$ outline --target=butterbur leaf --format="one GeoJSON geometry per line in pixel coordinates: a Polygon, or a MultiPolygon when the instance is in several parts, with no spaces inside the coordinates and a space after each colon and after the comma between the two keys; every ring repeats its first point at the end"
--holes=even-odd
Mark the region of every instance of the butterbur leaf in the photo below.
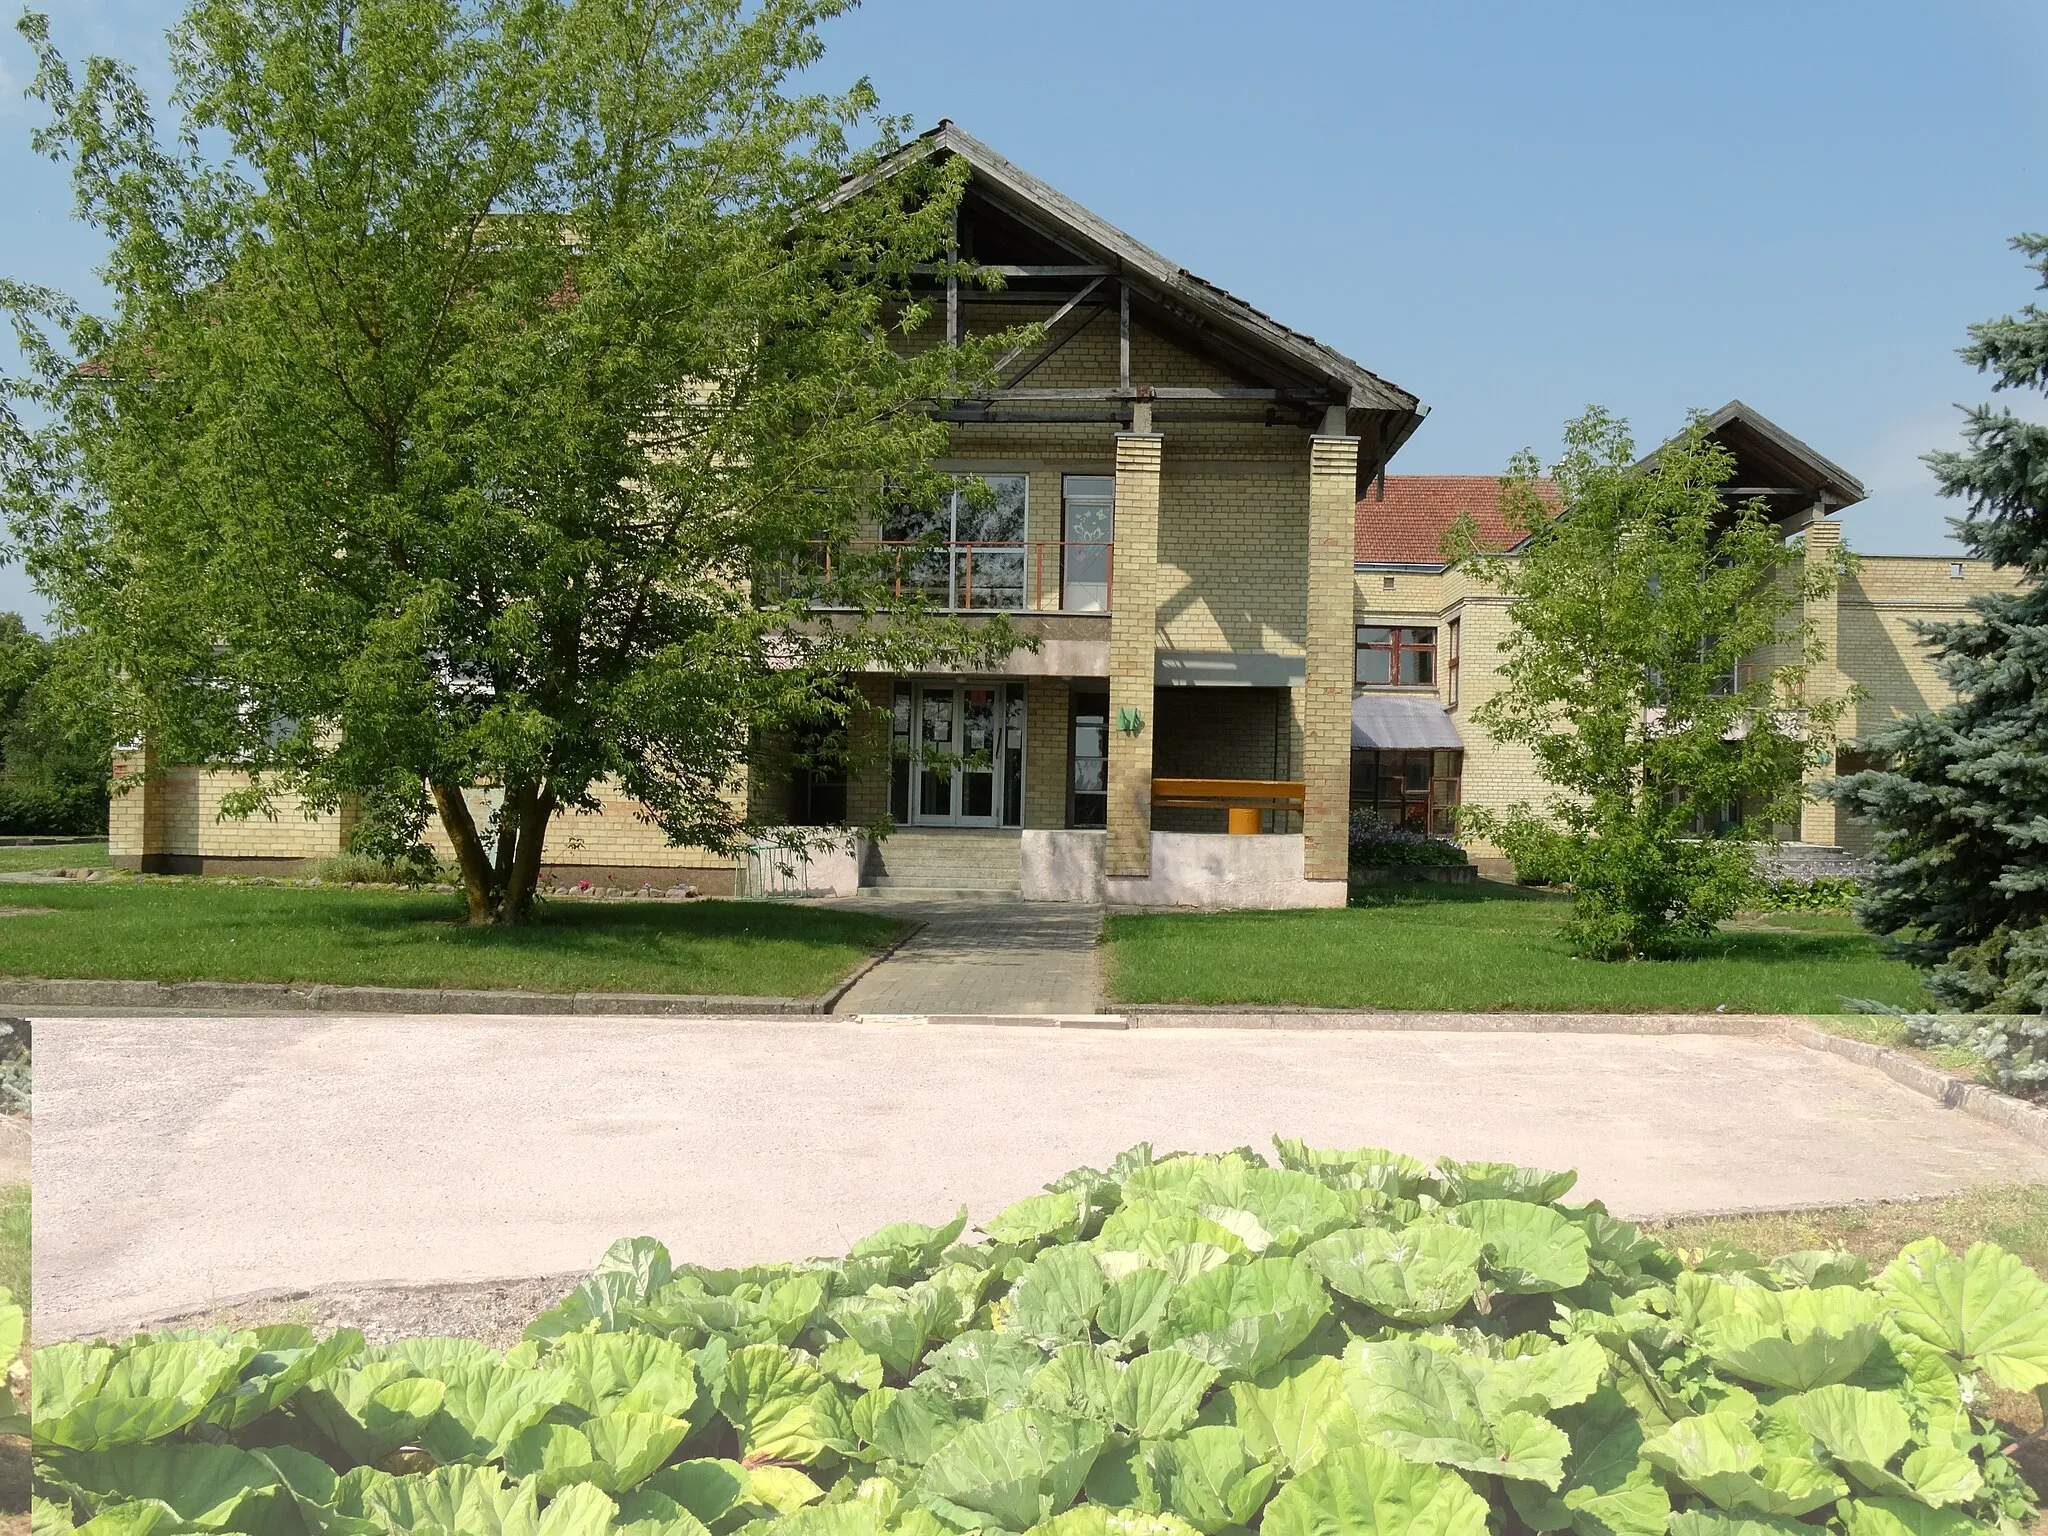
{"type": "Polygon", "coordinates": [[[1153,1479],[1164,1508],[1206,1534],[1248,1524],[1271,1492],[1278,1470],[1248,1453],[1242,1434],[1233,1426],[1205,1426],[1157,1443],[1149,1449],[1153,1479]]]}
{"type": "Polygon", "coordinates": [[[1488,1198],[1457,1206],[1450,1215],[1478,1236],[1483,1246],[1485,1269],[1498,1289],[1516,1295],[1568,1290],[1583,1283],[1589,1274],[1589,1241],[1586,1232],[1549,1207],[1506,1198],[1488,1198]]]}
{"type": "Polygon", "coordinates": [[[1029,1536],[1195,1536],[1194,1529],[1175,1515],[1125,1508],[1111,1508],[1096,1502],[1078,1506],[1032,1528],[1029,1536]]]}
{"type": "Polygon", "coordinates": [[[574,1394],[571,1373],[564,1367],[524,1371],[493,1363],[448,1366],[425,1379],[439,1380],[445,1388],[440,1409],[425,1426],[419,1441],[435,1461],[445,1466],[457,1462],[501,1459],[511,1442],[574,1394]]]}
{"type": "Polygon", "coordinates": [[[720,1521],[744,1504],[749,1497],[750,1481],[746,1469],[736,1461],[709,1458],[686,1461],[660,1469],[646,1480],[643,1488],[667,1497],[707,1526],[720,1521]]]}
{"type": "Polygon", "coordinates": [[[1464,1205],[1483,1200],[1505,1200],[1546,1205],[1564,1196],[1576,1183],[1576,1170],[1554,1171],[1495,1162],[1461,1162],[1441,1157],[1436,1164],[1443,1183],[1445,1204],[1464,1205]]]}
{"type": "Polygon", "coordinates": [[[513,1478],[534,1478],[539,1496],[550,1499],[566,1487],[582,1483],[602,1484],[606,1471],[582,1430],[557,1423],[540,1423],[522,1432],[509,1444],[505,1456],[505,1469],[513,1478]]]}
{"type": "Polygon", "coordinates": [[[731,1353],[719,1408],[738,1433],[743,1458],[814,1463],[831,1453],[852,1449],[852,1430],[839,1389],[803,1357],[778,1345],[752,1345],[731,1353]]]}
{"type": "Polygon", "coordinates": [[[1332,1233],[1309,1246],[1300,1256],[1336,1291],[1398,1321],[1429,1325],[1450,1319],[1478,1292],[1481,1241],[1473,1231],[1439,1222],[1419,1222],[1395,1231],[1382,1228],[1353,1228],[1332,1233]]]}
{"type": "Polygon", "coordinates": [[[962,1205],[950,1222],[935,1226],[912,1222],[892,1223],[854,1244],[848,1256],[855,1259],[875,1257],[888,1259],[893,1278],[927,1270],[934,1266],[943,1252],[958,1239],[966,1227],[968,1216],[966,1207],[962,1205]]]}
{"type": "Polygon", "coordinates": [[[617,1240],[609,1246],[593,1271],[593,1276],[619,1277],[625,1287],[625,1294],[637,1301],[645,1301],[670,1284],[673,1276],[671,1257],[663,1244],[650,1236],[617,1240]]]}
{"type": "Polygon", "coordinates": [[[1671,1516],[1668,1528],[1669,1536],[1810,1536],[1814,1528],[1789,1519],[1754,1516],[1736,1516],[1709,1510],[1689,1510],[1671,1516]]]}
{"type": "Polygon", "coordinates": [[[354,1461],[374,1463],[405,1444],[413,1443],[440,1408],[447,1390],[441,1381],[411,1375],[409,1367],[398,1361],[334,1371],[311,1380],[292,1401],[293,1410],[330,1438],[354,1461]]]}
{"type": "Polygon", "coordinates": [[[1736,1514],[1797,1517],[1847,1494],[1847,1484],[1816,1464],[1795,1457],[1769,1457],[1744,1419],[1729,1413],[1709,1413],[1684,1419],[1643,1445],[1643,1457],[1695,1489],[1723,1509],[1736,1514]]]}
{"type": "Polygon", "coordinates": [[[842,1384],[870,1392],[882,1384],[884,1367],[881,1358],[865,1349],[855,1340],[849,1337],[836,1340],[819,1353],[818,1368],[830,1378],[842,1384]]]}
{"type": "Polygon", "coordinates": [[[1219,1158],[1182,1157],[1135,1171],[1124,1187],[1127,1200],[1148,1200],[1172,1212],[1200,1216],[1242,1236],[1252,1251],[1288,1254],[1349,1222],[1349,1210],[1344,1201],[1318,1180],[1304,1173],[1261,1166],[1238,1153],[1219,1158]]]}
{"type": "Polygon", "coordinates": [[[908,1466],[921,1466],[934,1452],[957,1434],[965,1421],[953,1400],[938,1392],[915,1387],[892,1393],[888,1401],[874,1414],[863,1436],[882,1456],[908,1466]]]}
{"type": "Polygon", "coordinates": [[[771,1464],[748,1468],[748,1493],[752,1501],[786,1515],[815,1502],[823,1497],[824,1490],[798,1469],[771,1464]]]}
{"type": "Polygon", "coordinates": [[[660,1467],[679,1446],[689,1427],[684,1421],[654,1412],[613,1412],[594,1416],[579,1426],[606,1472],[597,1481],[608,1492],[618,1492],[635,1486],[660,1467]]]}
{"type": "Polygon", "coordinates": [[[1505,1484],[1512,1504],[1525,1523],[1538,1532],[1571,1529],[1583,1536],[1659,1536],[1670,1514],[1670,1500],[1653,1467],[1639,1457],[1644,1436],[1641,1421],[1614,1385],[1605,1385],[1583,1404],[1563,1409],[1558,1416],[1571,1444],[1562,1482],[1554,1493],[1533,1482],[1514,1479],[1505,1484]]]}
{"type": "Polygon", "coordinates": [[[157,1501],[183,1522],[263,1536],[291,1536],[298,1523],[296,1504],[272,1463],[247,1451],[224,1445],[194,1443],[119,1446],[89,1453],[51,1456],[47,1469],[52,1475],[108,1504],[129,1500],[157,1501]]]}
{"type": "Polygon", "coordinates": [[[1803,1393],[1796,1401],[1797,1421],[1838,1460],[1844,1463],[1883,1467],[1905,1446],[1913,1431],[1904,1405],[1893,1395],[1837,1383],[1803,1393]]]}
{"type": "Polygon", "coordinates": [[[1839,1508],[1839,1514],[1849,1536],[1983,1536],[1990,1528],[1953,1509],[1937,1509],[1912,1500],[1885,1498],[1843,1500],[1839,1508]]]}
{"type": "Polygon", "coordinates": [[[1263,1536],[1483,1536],[1487,1529],[1487,1504],[1457,1473],[1409,1462],[1370,1445],[1334,1450],[1289,1482],[1267,1505],[1259,1528],[1263,1536]]]}
{"type": "Polygon", "coordinates": [[[2048,1383],[2048,1286],[2017,1257],[1989,1243],[1976,1243],[1959,1258],[1936,1238],[1925,1238],[1907,1245],[1875,1281],[1876,1289],[1891,1306],[1897,1325],[1942,1350],[1966,1371],[1981,1370],[1998,1386],[2023,1391],[2048,1383]]]}
{"type": "Polygon", "coordinates": [[[1382,1148],[1336,1149],[1309,1148],[1298,1139],[1274,1137],[1274,1143],[1282,1168],[1308,1174],[1336,1188],[1373,1188],[1395,1198],[1411,1197],[1431,1183],[1429,1167],[1419,1159],[1382,1148]]]}
{"type": "Polygon", "coordinates": [[[901,1378],[913,1371],[927,1346],[949,1322],[957,1322],[956,1307],[949,1293],[925,1285],[908,1288],[874,1288],[869,1294],[836,1300],[827,1306],[827,1315],[863,1350],[870,1353],[901,1378]]]}
{"type": "Polygon", "coordinates": [[[1270,1258],[1211,1270],[1180,1286],[1171,1299],[1166,1320],[1155,1335],[1155,1347],[1170,1345],[1205,1361],[1227,1374],[1251,1377],[1287,1355],[1309,1335],[1328,1311],[1328,1296],[1312,1270],[1295,1258],[1270,1258]]]}
{"type": "Polygon", "coordinates": [[[1153,1330],[1164,1320],[1174,1283],[1171,1277],[1157,1268],[1147,1267],[1125,1274],[1109,1285],[1096,1309],[1093,1325],[1106,1337],[1117,1340],[1128,1348],[1141,1348],[1146,1345],[1153,1330]]]}
{"type": "Polygon", "coordinates": [[[1719,1368],[1743,1380],[1784,1390],[1802,1391],[1843,1382],[1860,1369],[1879,1340],[1878,1306],[1871,1294],[1847,1287],[1781,1292],[1720,1286],[1734,1298],[1700,1326],[1698,1336],[1719,1368]]]}
{"type": "Polygon", "coordinates": [[[310,1380],[358,1356],[363,1348],[363,1335],[353,1328],[338,1330],[324,1341],[299,1343],[297,1339],[261,1338],[262,1351],[244,1367],[240,1381],[224,1398],[218,1399],[206,1415],[206,1421],[231,1431],[245,1427],[293,1398],[310,1380]]]}
{"type": "Polygon", "coordinates": [[[347,1520],[369,1520],[373,1527],[395,1532],[437,1531],[456,1536],[534,1536],[539,1523],[536,1488],[532,1482],[508,1483],[496,1467],[461,1465],[440,1467],[421,1475],[398,1477],[359,1467],[337,1481],[333,1512],[347,1520]]]}
{"type": "Polygon", "coordinates": [[[391,1341],[362,1351],[362,1363],[366,1365],[397,1361],[408,1365],[414,1374],[438,1376],[446,1369],[497,1365],[503,1362],[500,1352],[478,1341],[452,1337],[421,1336],[391,1341]]]}
{"type": "Polygon", "coordinates": [[[1517,1409],[1490,1420],[1482,1411],[1474,1383],[1458,1360],[1414,1340],[1399,1339],[1382,1342],[1354,1342],[1346,1351],[1344,1369],[1348,1394],[1363,1438],[1413,1461],[1435,1463],[1558,1487],[1571,1445],[1562,1430],[1538,1416],[1517,1409]]]}
{"type": "Polygon", "coordinates": [[[688,1353],[669,1340],[640,1332],[573,1334],[559,1341],[549,1359],[569,1370],[580,1405],[590,1412],[645,1411],[680,1418],[688,1416],[698,1397],[697,1377],[688,1353]]]}
{"type": "Polygon", "coordinates": [[[1861,1286],[1868,1280],[1868,1265],[1864,1259],[1841,1249],[1803,1251],[1781,1256],[1770,1261],[1768,1269],[1772,1277],[1788,1285],[1818,1289],[1839,1286],[1861,1286]]]}
{"type": "Polygon", "coordinates": [[[41,1391],[39,1376],[34,1383],[33,1438],[38,1446],[85,1451],[159,1441],[204,1415],[216,1398],[232,1390],[244,1362],[255,1353],[253,1339],[247,1347],[230,1347],[205,1340],[160,1338],[99,1359],[91,1350],[39,1351],[34,1368],[41,1371],[43,1354],[55,1354],[62,1374],[50,1393],[41,1391]],[[74,1400],[60,1411],[45,1411],[68,1394],[74,1400]]]}
{"type": "Polygon", "coordinates": [[[1092,1252],[1083,1246],[1048,1248],[1027,1267],[1011,1292],[1005,1328],[1045,1346],[1085,1337],[1095,1309],[1107,1292],[1107,1282],[1092,1252]]]}
{"type": "Polygon", "coordinates": [[[998,1527],[1021,1532],[1065,1509],[1074,1500],[1106,1438],[1100,1425],[1024,1408],[1001,1414],[985,1422],[969,1425],[926,1461],[915,1490],[918,1498],[937,1513],[976,1528],[998,1527]]]}
{"type": "Polygon", "coordinates": [[[1075,1240],[1087,1209],[1084,1193],[1076,1189],[1028,1197],[1014,1203],[981,1225],[989,1238],[998,1243],[1024,1245],[1043,1243],[1066,1243],[1075,1240]]]}
{"type": "Polygon", "coordinates": [[[1033,1405],[1064,1416],[1095,1419],[1107,1426],[1115,1423],[1123,1368],[1103,1352],[1088,1344],[1071,1344],[1059,1350],[1050,1363],[1033,1377],[1030,1388],[1030,1400],[1033,1405]]]}
{"type": "Polygon", "coordinates": [[[963,1333],[931,1353],[913,1386],[931,1386],[961,1401],[983,1404],[995,1411],[1021,1406],[1028,1397],[1030,1381],[1047,1362],[1047,1355],[1028,1340],[1014,1334],[979,1330],[963,1333]]]}
{"type": "Polygon", "coordinates": [[[549,1502],[539,1515],[537,1536],[610,1536],[616,1505],[601,1489],[587,1482],[569,1488],[549,1502]]]}
{"type": "Polygon", "coordinates": [[[1113,1414],[1118,1426],[1148,1441],[1180,1433],[1193,1423],[1207,1392],[1218,1378],[1214,1366],[1176,1349],[1142,1355],[1116,1374],[1113,1414]]]}
{"type": "Polygon", "coordinates": [[[1299,1472],[1329,1449],[1334,1435],[1345,1443],[1358,1443],[1357,1420],[1345,1395],[1343,1370],[1337,1361],[1326,1356],[1284,1361],[1249,1381],[1233,1382],[1229,1388],[1236,1422],[1252,1453],[1291,1472],[1299,1472]]]}
{"type": "Polygon", "coordinates": [[[1597,1340],[1583,1337],[1568,1344],[1490,1363],[1477,1383],[1481,1408],[1492,1417],[1516,1408],[1541,1413],[1586,1401],[1599,1387],[1608,1369],[1607,1355],[1597,1340]]]}

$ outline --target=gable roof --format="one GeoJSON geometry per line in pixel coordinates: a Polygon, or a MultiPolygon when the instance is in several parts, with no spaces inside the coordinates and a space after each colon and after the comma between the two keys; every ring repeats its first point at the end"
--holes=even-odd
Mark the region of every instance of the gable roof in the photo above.
{"type": "MultiPolygon", "coordinates": [[[[1510,550],[1525,536],[1508,526],[1500,509],[1501,479],[1490,475],[1390,475],[1385,478],[1383,496],[1371,491],[1356,502],[1354,556],[1359,563],[1440,566],[1444,563],[1440,542],[1462,513],[1470,513],[1476,523],[1480,547],[1490,551],[1510,550]]],[[[1538,492],[1555,505],[1557,494],[1552,481],[1538,480],[1538,492]]]]}
{"type": "Polygon", "coordinates": [[[1111,268],[1142,299],[1172,320],[1327,395],[1351,412],[1374,416],[1381,464],[1417,428],[1426,412],[1417,397],[1311,336],[1284,325],[1235,295],[1181,267],[1011,162],[947,119],[912,141],[871,172],[849,180],[834,195],[834,202],[856,195],[914,160],[941,155],[963,158],[972,169],[970,196],[988,199],[1008,215],[1092,263],[1111,268]]]}
{"type": "MultiPolygon", "coordinates": [[[[1370,491],[1356,502],[1354,559],[1365,564],[1442,567],[1441,540],[1462,513],[1469,512],[1476,523],[1480,548],[1491,551],[1513,550],[1525,537],[1507,525],[1500,511],[1501,479],[1486,475],[1387,475],[1382,496],[1370,491]]],[[[1789,536],[1819,518],[1866,499],[1862,482],[1738,399],[1703,418],[1706,431],[1736,457],[1736,470],[1723,493],[1737,500],[1761,499],[1789,536]]],[[[1552,480],[1537,480],[1538,491],[1555,507],[1559,496],[1552,480]]],[[[1662,445],[1639,462],[1653,464],[1662,445]]]]}

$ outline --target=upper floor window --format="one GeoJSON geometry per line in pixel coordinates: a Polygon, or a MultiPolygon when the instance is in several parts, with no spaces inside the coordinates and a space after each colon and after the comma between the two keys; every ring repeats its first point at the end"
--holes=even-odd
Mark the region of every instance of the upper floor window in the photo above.
{"type": "Polygon", "coordinates": [[[1433,686],[1436,679],[1437,630],[1433,627],[1404,627],[1363,625],[1356,628],[1357,683],[1367,686],[1433,686]]]}
{"type": "Polygon", "coordinates": [[[1453,619],[1447,624],[1444,642],[1445,658],[1445,701],[1447,709],[1455,710],[1459,706],[1460,676],[1461,620],[1453,619]]]}

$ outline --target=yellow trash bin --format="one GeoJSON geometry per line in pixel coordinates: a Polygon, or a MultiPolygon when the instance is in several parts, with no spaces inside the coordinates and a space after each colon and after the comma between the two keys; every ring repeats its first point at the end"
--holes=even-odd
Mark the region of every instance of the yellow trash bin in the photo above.
{"type": "Polygon", "coordinates": [[[1261,832],[1261,812],[1258,808],[1244,807],[1231,807],[1227,809],[1228,821],[1228,832],[1233,835],[1255,835],[1261,832]]]}

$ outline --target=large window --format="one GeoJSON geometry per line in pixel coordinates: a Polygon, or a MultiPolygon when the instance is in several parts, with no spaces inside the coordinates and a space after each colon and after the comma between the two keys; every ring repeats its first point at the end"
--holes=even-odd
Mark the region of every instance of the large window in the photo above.
{"type": "Polygon", "coordinates": [[[883,522],[883,539],[894,542],[929,541],[935,547],[906,553],[901,579],[933,605],[957,609],[1021,610],[1025,604],[1029,477],[1021,474],[967,476],[933,508],[895,508],[883,522]]]}
{"type": "Polygon", "coordinates": [[[1371,809],[1380,823],[1446,836],[1454,834],[1454,808],[1459,802],[1463,752],[1452,750],[1357,750],[1352,753],[1351,802],[1354,811],[1371,809]]]}
{"type": "Polygon", "coordinates": [[[1429,687],[1435,684],[1436,630],[1432,627],[1404,627],[1363,625],[1356,628],[1357,683],[1367,686],[1429,687]]]}

